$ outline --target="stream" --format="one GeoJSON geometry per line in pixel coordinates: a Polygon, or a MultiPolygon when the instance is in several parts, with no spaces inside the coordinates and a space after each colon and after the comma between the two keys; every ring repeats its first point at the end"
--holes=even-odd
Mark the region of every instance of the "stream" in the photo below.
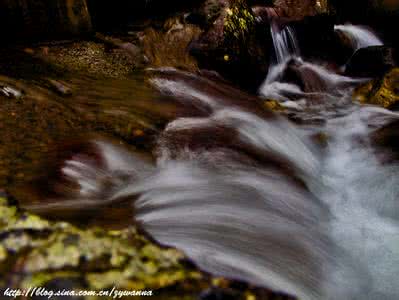
{"type": "MultiPolygon", "coordinates": [[[[163,129],[151,128],[158,133],[153,159],[147,159],[105,139],[94,138],[90,142],[91,152],[78,151],[64,160],[59,168],[63,181],[56,187],[61,199],[42,204],[28,205],[29,209],[41,211],[80,210],[128,200],[136,222],[159,243],[180,249],[202,269],[213,274],[240,280],[295,296],[303,300],[337,299],[350,300],[399,300],[399,201],[399,163],[389,158],[389,149],[377,149],[373,143],[373,133],[399,119],[399,114],[377,107],[361,105],[351,100],[352,89],[365,80],[343,76],[325,66],[303,60],[293,29],[275,24],[271,29],[275,51],[269,74],[259,89],[259,97],[247,95],[219,79],[168,68],[151,70],[150,86],[158,96],[152,105],[176,103],[181,107],[178,113],[169,113],[167,124],[163,129]],[[277,100],[284,110],[280,115],[263,109],[261,98],[277,100]],[[285,79],[287,68],[295,71],[299,82],[285,79]]],[[[342,31],[352,42],[354,50],[371,45],[381,45],[382,41],[366,28],[352,25],[337,25],[336,30],[342,31]]],[[[129,105],[121,101],[112,113],[117,117],[128,113],[129,105]]],[[[88,85],[87,90],[96,90],[87,98],[101,97],[102,91],[88,85]]],[[[121,98],[132,97],[125,84],[121,98]]],[[[95,105],[85,102],[87,108],[95,105]]]]}

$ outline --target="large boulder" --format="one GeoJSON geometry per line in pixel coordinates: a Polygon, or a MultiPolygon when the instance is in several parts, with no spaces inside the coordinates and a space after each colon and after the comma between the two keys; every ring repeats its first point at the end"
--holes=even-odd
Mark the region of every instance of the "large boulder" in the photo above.
{"type": "Polygon", "coordinates": [[[382,38],[385,44],[393,45],[397,48],[399,48],[396,29],[399,27],[399,0],[353,0],[349,1],[345,0],[329,0],[329,1],[333,7],[339,23],[345,23],[347,22],[357,24],[365,24],[374,28],[382,38]]]}
{"type": "Polygon", "coordinates": [[[288,23],[295,30],[302,56],[307,59],[314,60],[320,60],[329,62],[333,62],[339,65],[346,63],[353,51],[341,42],[341,37],[335,32],[334,25],[336,21],[334,16],[327,14],[317,14],[319,15],[303,17],[305,18],[288,23]]]}
{"type": "Polygon", "coordinates": [[[242,0],[220,0],[215,2],[215,12],[216,18],[207,30],[196,40],[191,43],[190,50],[191,54],[197,58],[200,66],[205,69],[212,69],[218,71],[223,76],[244,88],[255,90],[265,78],[269,66],[270,50],[272,46],[270,34],[270,25],[258,21],[250,7],[242,0]]]}
{"type": "Polygon", "coordinates": [[[346,71],[347,75],[355,77],[368,77],[372,78],[382,76],[396,65],[395,52],[393,48],[385,46],[369,46],[371,47],[362,48],[356,51],[347,64],[346,71]]]}
{"type": "Polygon", "coordinates": [[[40,39],[81,35],[91,32],[91,19],[87,7],[86,0],[37,0],[33,1],[27,0],[0,0],[0,30],[3,41],[15,40],[23,38],[35,40],[40,39]]]}

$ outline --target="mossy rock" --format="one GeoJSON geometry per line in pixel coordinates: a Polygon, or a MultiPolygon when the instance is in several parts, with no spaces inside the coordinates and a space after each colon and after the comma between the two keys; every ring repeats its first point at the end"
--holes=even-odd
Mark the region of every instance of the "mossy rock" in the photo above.
{"type": "Polygon", "coordinates": [[[264,107],[272,111],[275,111],[280,112],[285,110],[285,107],[280,104],[277,100],[267,99],[263,102],[264,107]]]}
{"type": "Polygon", "coordinates": [[[396,106],[399,100],[399,68],[394,68],[386,74],[383,78],[370,81],[358,87],[354,92],[354,98],[360,102],[366,104],[370,104],[377,105],[381,106],[385,108],[391,109],[396,106]]]}
{"type": "Polygon", "coordinates": [[[257,22],[254,13],[244,0],[231,0],[221,9],[217,19],[212,24],[212,26],[190,45],[191,54],[198,59],[200,68],[216,70],[225,78],[246,89],[254,90],[260,85],[267,73],[270,54],[270,32],[268,26],[257,22]]]}
{"type": "Polygon", "coordinates": [[[162,248],[150,242],[138,233],[134,227],[117,231],[108,231],[100,228],[82,229],[65,222],[51,222],[29,213],[20,212],[16,207],[9,205],[6,198],[0,197],[0,259],[2,266],[0,270],[0,287],[8,282],[14,282],[13,288],[28,288],[32,286],[44,286],[54,280],[70,280],[78,282],[76,287],[94,290],[111,288],[115,286],[120,289],[135,290],[156,290],[166,289],[178,286],[183,295],[190,295],[193,291],[207,286],[205,277],[192,267],[187,267],[183,262],[185,257],[178,250],[162,248]]]}
{"type": "MultiPolygon", "coordinates": [[[[220,294],[227,294],[238,300],[273,299],[273,294],[268,290],[251,287],[243,283],[239,283],[222,278],[218,278],[202,272],[189,262],[182,252],[175,249],[162,247],[150,241],[137,231],[135,226],[120,230],[110,230],[97,227],[81,228],[68,222],[50,221],[33,214],[21,211],[8,200],[0,191],[0,291],[8,288],[26,290],[32,287],[43,287],[50,291],[58,290],[79,291],[110,291],[114,288],[120,291],[152,291],[152,299],[202,299],[200,295],[216,296],[220,294]]],[[[88,300],[101,299],[95,296],[85,296],[77,299],[88,300]]],[[[124,297],[124,299],[143,299],[139,297],[124,297]]]]}

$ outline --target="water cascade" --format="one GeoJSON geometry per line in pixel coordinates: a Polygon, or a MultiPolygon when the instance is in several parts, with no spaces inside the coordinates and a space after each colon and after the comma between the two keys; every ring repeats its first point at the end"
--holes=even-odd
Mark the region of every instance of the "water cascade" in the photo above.
{"type": "Polygon", "coordinates": [[[294,56],[295,57],[300,57],[300,51],[296,37],[293,28],[289,25],[279,25],[276,20],[272,20],[271,25],[271,35],[273,40],[273,44],[275,52],[275,59],[277,64],[281,64],[289,58],[294,56]]]}
{"type": "MultiPolygon", "coordinates": [[[[351,101],[350,92],[358,80],[334,73],[322,66],[303,61],[300,57],[293,30],[288,27],[282,29],[272,25],[276,62],[260,90],[261,95],[268,97],[276,96],[290,113],[303,121],[304,126],[295,125],[284,117],[256,109],[256,100],[237,92],[226,84],[218,84],[199,76],[174,70],[163,70],[164,76],[154,76],[152,83],[161,92],[177,99],[200,113],[172,120],[159,137],[155,164],[144,163],[102,142],[95,142],[104,162],[102,168],[96,173],[94,163],[83,156],[75,156],[64,164],[63,174],[82,188],[74,194],[75,204],[84,199],[90,204],[100,201],[111,202],[131,198],[135,211],[136,221],[154,238],[162,244],[182,249],[200,268],[218,275],[241,280],[297,296],[304,300],[373,300],[377,299],[392,300],[399,298],[399,286],[396,281],[399,274],[399,167],[398,163],[384,164],[378,160],[369,137],[374,131],[398,119],[399,115],[380,108],[361,106],[351,101]],[[282,81],[284,69],[295,60],[305,86],[282,81]],[[321,132],[328,142],[323,146],[313,138],[321,132]],[[112,188],[105,191],[103,178],[112,178],[112,188]],[[316,117],[322,122],[307,122],[316,117]],[[312,101],[312,110],[306,105],[312,101]]],[[[357,48],[381,42],[360,27],[346,25],[335,27],[354,36],[357,48]]]]}
{"type": "Polygon", "coordinates": [[[371,46],[378,46],[383,45],[382,41],[370,30],[363,26],[348,24],[343,25],[335,25],[335,30],[343,32],[350,40],[354,50],[371,46]]]}

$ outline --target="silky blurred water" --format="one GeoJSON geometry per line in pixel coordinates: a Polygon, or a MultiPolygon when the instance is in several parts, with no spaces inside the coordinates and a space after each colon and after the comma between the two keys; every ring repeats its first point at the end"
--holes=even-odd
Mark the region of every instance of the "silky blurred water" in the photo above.
{"type": "MultiPolygon", "coordinates": [[[[379,299],[393,300],[399,298],[397,279],[399,272],[399,204],[398,165],[396,161],[383,162],[392,149],[375,148],[372,137],[379,129],[398,120],[399,114],[380,108],[359,105],[351,100],[351,90],[362,81],[336,73],[326,67],[295,57],[289,48],[294,38],[290,30],[276,35],[279,44],[276,48],[277,61],[260,90],[261,97],[275,97],[286,110],[281,114],[269,112],[262,106],[262,99],[241,92],[223,82],[217,82],[201,76],[170,69],[154,71],[149,82],[160,93],[189,109],[170,119],[157,136],[151,162],[98,138],[91,142],[96,159],[78,153],[66,159],[60,169],[64,180],[74,187],[67,201],[31,206],[36,210],[83,209],[129,199],[131,203],[135,221],[159,243],[181,249],[201,268],[214,274],[244,281],[293,295],[305,300],[336,299],[372,300],[379,299]],[[283,82],[283,73],[291,59],[295,59],[295,67],[305,85],[283,82]]],[[[364,36],[357,36],[361,45],[364,36]]]]}

